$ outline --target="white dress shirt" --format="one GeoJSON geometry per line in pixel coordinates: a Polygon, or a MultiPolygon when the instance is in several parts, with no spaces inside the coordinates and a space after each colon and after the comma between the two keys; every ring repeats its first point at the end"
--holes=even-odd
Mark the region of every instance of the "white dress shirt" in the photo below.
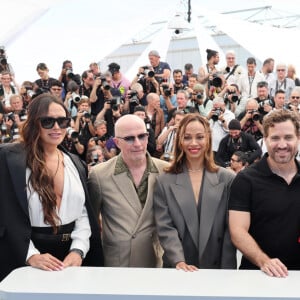
{"type": "MultiPolygon", "coordinates": [[[[75,226],[71,234],[72,243],[70,249],[75,248],[82,250],[85,256],[89,249],[89,239],[91,235],[91,231],[87,211],[85,205],[85,195],[78,171],[68,155],[64,154],[64,183],[62,199],[60,208],[57,213],[62,225],[75,221],[75,226]]],[[[47,227],[51,225],[44,223],[44,216],[41,202],[36,191],[34,191],[28,181],[31,171],[28,167],[26,170],[27,193],[29,214],[31,225],[35,227],[47,227]]],[[[33,255],[40,253],[35,247],[31,240],[29,246],[26,261],[33,255]]]]}

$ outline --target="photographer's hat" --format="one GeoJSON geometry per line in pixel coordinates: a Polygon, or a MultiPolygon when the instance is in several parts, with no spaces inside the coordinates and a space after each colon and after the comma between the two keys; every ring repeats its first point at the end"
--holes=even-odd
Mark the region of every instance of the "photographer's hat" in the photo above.
{"type": "Polygon", "coordinates": [[[230,121],[228,127],[229,130],[241,130],[241,126],[239,121],[236,119],[234,119],[230,121]]]}

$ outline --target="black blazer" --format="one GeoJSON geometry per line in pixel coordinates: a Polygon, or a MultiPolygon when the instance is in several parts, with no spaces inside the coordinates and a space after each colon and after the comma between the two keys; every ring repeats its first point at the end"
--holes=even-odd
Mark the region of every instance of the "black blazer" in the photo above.
{"type": "MultiPolygon", "coordinates": [[[[26,189],[26,161],[25,148],[19,143],[0,145],[0,239],[0,281],[13,270],[19,267],[25,266],[25,261],[31,236],[31,227],[28,208],[26,189]]],[[[86,200],[85,204],[87,209],[92,233],[90,239],[90,249],[83,262],[83,265],[98,266],[103,266],[103,257],[99,226],[94,212],[91,207],[86,183],[87,177],[86,169],[84,165],[77,156],[67,153],[75,165],[79,173],[83,186],[85,192],[86,200]]]]}

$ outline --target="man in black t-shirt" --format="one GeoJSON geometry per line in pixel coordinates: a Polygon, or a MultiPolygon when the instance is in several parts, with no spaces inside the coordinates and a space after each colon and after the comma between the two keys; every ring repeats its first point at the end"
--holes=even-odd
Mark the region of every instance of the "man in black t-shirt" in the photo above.
{"type": "Polygon", "coordinates": [[[299,115],[286,110],[278,110],[271,113],[265,117],[263,122],[264,138],[268,153],[258,162],[238,173],[232,184],[229,205],[229,224],[232,241],[243,254],[240,269],[260,269],[270,276],[281,277],[288,277],[288,270],[300,270],[300,199],[299,195],[300,185],[300,166],[295,157],[298,150],[299,136],[299,115]]]}

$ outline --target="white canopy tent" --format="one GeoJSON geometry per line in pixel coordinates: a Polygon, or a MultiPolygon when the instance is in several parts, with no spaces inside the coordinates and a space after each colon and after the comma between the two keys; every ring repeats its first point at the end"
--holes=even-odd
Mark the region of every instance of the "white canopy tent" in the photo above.
{"type": "MultiPolygon", "coordinates": [[[[121,45],[128,41],[139,32],[146,29],[149,24],[163,20],[171,20],[174,16],[176,10],[182,9],[184,0],[164,0],[146,0],[142,1],[132,0],[112,0],[108,2],[93,0],[11,0],[1,4],[2,15],[0,19],[0,46],[5,45],[8,58],[8,62],[12,64],[18,82],[37,79],[36,65],[41,62],[45,62],[49,66],[51,76],[58,77],[63,60],[70,59],[73,63],[75,72],[79,73],[88,68],[89,63],[93,61],[99,61],[121,45]]],[[[218,0],[211,2],[207,0],[203,1],[192,1],[192,31],[205,48],[201,47],[199,51],[204,57],[206,48],[211,48],[219,51],[223,60],[224,56],[223,52],[196,17],[198,15],[203,15],[201,19],[215,23],[217,27],[262,61],[269,57],[274,57],[276,62],[293,63],[300,72],[300,63],[296,54],[297,44],[295,40],[299,35],[299,29],[282,29],[243,21],[232,16],[219,14],[221,10],[237,9],[239,5],[246,5],[240,1],[229,0],[224,3],[218,0]]],[[[129,77],[136,72],[137,67],[144,64],[148,51],[154,49],[159,51],[164,58],[171,38],[170,29],[162,27],[161,31],[156,33],[145,51],[141,51],[140,56],[131,67],[127,69],[129,77]]],[[[250,1],[253,6],[266,1],[250,1]]],[[[269,1],[275,5],[282,1],[269,1]]],[[[118,62],[118,56],[114,60],[118,62]]]]}

